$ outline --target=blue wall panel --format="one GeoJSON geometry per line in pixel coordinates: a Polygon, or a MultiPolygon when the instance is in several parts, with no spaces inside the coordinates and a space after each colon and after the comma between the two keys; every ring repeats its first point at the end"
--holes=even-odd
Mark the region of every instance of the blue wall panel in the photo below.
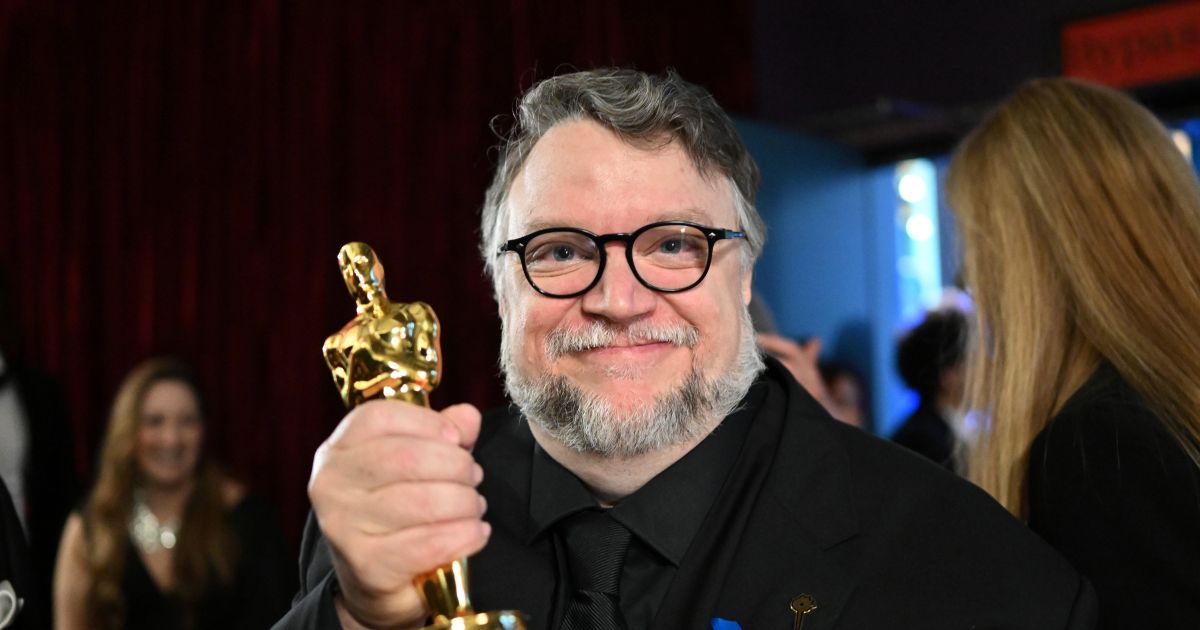
{"type": "Polygon", "coordinates": [[[897,414],[898,393],[902,391],[894,374],[892,355],[897,319],[894,230],[895,207],[891,168],[870,169],[856,153],[831,143],[754,122],[738,121],[738,128],[764,174],[757,205],[769,227],[768,243],[756,269],[755,292],[772,310],[780,333],[797,338],[818,335],[824,342],[823,357],[851,364],[868,379],[872,398],[870,412],[877,432],[889,434],[897,414]]]}

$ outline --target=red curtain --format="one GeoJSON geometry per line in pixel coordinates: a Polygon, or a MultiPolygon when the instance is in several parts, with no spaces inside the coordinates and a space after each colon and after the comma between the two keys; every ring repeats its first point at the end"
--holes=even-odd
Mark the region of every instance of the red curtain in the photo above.
{"type": "Polygon", "coordinates": [[[749,3],[534,0],[352,3],[255,1],[105,2],[44,0],[0,4],[0,280],[10,286],[17,317],[20,359],[57,377],[71,412],[78,473],[87,484],[112,395],[126,372],[147,355],[174,354],[193,362],[206,387],[212,412],[209,447],[243,480],[278,504],[294,543],[307,508],[305,489],[312,453],[343,413],[319,352],[321,342],[354,314],[334,261],[339,246],[350,240],[366,240],[380,252],[393,300],[427,300],[442,317],[446,380],[434,397],[435,407],[466,400],[485,407],[503,400],[497,368],[498,318],[477,254],[477,210],[493,166],[491,117],[511,113],[515,97],[532,82],[566,69],[619,64],[656,72],[669,66],[707,87],[733,112],[746,112],[752,99],[749,3]]]}

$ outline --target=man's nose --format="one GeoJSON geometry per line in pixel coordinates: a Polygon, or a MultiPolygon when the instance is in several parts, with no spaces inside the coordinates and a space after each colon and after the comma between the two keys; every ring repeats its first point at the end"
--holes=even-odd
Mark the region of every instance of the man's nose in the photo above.
{"type": "Polygon", "coordinates": [[[605,268],[597,284],[583,296],[581,305],[584,312],[615,321],[633,321],[646,315],[653,310],[657,302],[655,292],[644,285],[637,279],[628,261],[623,243],[609,243],[606,248],[607,259],[605,268]]]}

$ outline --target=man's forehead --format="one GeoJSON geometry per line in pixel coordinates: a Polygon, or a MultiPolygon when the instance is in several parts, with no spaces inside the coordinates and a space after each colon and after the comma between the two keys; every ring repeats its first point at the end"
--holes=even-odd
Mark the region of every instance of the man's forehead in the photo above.
{"type": "MultiPolygon", "coordinates": [[[[542,211],[534,210],[530,212],[516,210],[512,218],[512,223],[521,233],[528,233],[543,229],[561,227],[582,227],[564,222],[564,218],[551,211],[542,211]]],[[[714,213],[696,208],[685,208],[678,210],[668,210],[639,217],[640,224],[626,228],[630,231],[647,224],[665,221],[688,221],[705,225],[711,225],[724,222],[714,219],[714,213]]]]}
{"type": "Polygon", "coordinates": [[[628,141],[592,121],[578,120],[556,124],[535,145],[510,187],[507,206],[509,232],[527,233],[549,227],[578,227],[607,231],[630,231],[649,223],[668,220],[685,220],[724,227],[734,220],[733,198],[728,177],[715,172],[701,173],[679,142],[647,144],[628,141]]]}

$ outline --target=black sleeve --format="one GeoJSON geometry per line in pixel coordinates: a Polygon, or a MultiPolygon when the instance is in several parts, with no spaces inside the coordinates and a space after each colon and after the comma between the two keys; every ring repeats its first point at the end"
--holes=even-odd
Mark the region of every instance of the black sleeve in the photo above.
{"type": "Polygon", "coordinates": [[[1100,628],[1200,628],[1200,488],[1200,471],[1151,411],[1129,396],[1118,395],[1068,406],[1035,441],[1030,458],[1030,525],[1092,581],[1100,602],[1100,628]]]}
{"type": "Polygon", "coordinates": [[[17,392],[28,424],[29,450],[24,466],[25,494],[27,505],[27,526],[31,565],[37,593],[43,600],[41,604],[43,617],[49,618],[52,595],[52,583],[58,547],[67,517],[82,496],[75,473],[73,433],[61,394],[61,386],[45,374],[26,368],[16,370],[17,392]]]}
{"type": "Polygon", "coordinates": [[[43,626],[41,616],[43,608],[37,600],[39,594],[34,588],[27,547],[22,529],[8,491],[2,479],[0,481],[0,583],[7,583],[13,590],[18,598],[24,600],[24,606],[13,618],[13,625],[7,626],[16,630],[39,628],[43,626]]]}
{"type": "Polygon", "coordinates": [[[286,615],[272,627],[276,630],[340,630],[341,624],[337,617],[334,601],[336,582],[328,545],[321,533],[314,514],[310,511],[303,535],[299,557],[299,588],[286,615]]]}
{"type": "Polygon", "coordinates": [[[1085,577],[1080,577],[1080,587],[1076,594],[1075,600],[1072,606],[1065,630],[1096,630],[1098,626],[1099,606],[1094,588],[1085,577]]]}
{"type": "Polygon", "coordinates": [[[313,586],[313,589],[298,596],[292,607],[285,616],[272,626],[273,630],[340,630],[342,626],[338,620],[334,603],[334,590],[336,578],[331,571],[323,580],[313,586]]]}

